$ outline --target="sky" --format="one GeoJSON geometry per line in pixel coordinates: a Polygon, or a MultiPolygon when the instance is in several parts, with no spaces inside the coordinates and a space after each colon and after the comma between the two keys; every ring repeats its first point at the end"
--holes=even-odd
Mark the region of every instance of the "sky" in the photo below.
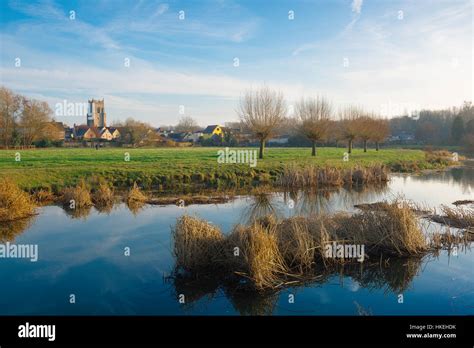
{"type": "Polygon", "coordinates": [[[108,122],[125,120],[129,116],[156,126],[176,124],[181,116],[192,116],[203,126],[238,120],[237,111],[240,96],[247,90],[265,85],[284,93],[290,112],[293,104],[302,98],[320,95],[331,99],[335,109],[352,103],[387,117],[425,108],[437,109],[461,105],[466,100],[473,100],[473,0],[248,0],[190,0],[186,1],[120,0],[0,0],[0,84],[26,96],[47,101],[55,113],[56,120],[72,125],[86,122],[84,115],[59,113],[58,104],[80,105],[91,98],[104,99],[108,122]]]}

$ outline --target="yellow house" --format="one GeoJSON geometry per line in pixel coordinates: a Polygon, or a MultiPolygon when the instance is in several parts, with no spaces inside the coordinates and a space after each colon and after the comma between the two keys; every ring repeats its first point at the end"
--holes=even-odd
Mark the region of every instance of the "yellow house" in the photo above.
{"type": "Polygon", "coordinates": [[[111,134],[113,139],[117,139],[120,138],[121,135],[118,129],[114,127],[108,127],[108,129],[110,133],[111,134]]]}
{"type": "Polygon", "coordinates": [[[206,127],[206,128],[203,132],[204,135],[212,136],[215,135],[222,136],[224,135],[223,132],[222,126],[218,125],[210,125],[206,127]]]}
{"type": "Polygon", "coordinates": [[[112,134],[109,130],[110,129],[103,127],[100,131],[100,138],[103,139],[109,140],[109,141],[113,139],[113,135],[112,134]]]}

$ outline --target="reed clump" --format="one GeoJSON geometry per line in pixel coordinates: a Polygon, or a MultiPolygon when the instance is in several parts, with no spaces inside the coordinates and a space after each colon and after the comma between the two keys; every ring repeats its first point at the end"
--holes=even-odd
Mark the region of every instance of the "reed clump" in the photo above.
{"type": "Polygon", "coordinates": [[[148,198],[141,190],[138,186],[136,182],[135,182],[133,186],[129,191],[126,198],[128,204],[133,203],[139,202],[142,203],[147,202],[148,198]]]}
{"type": "Polygon", "coordinates": [[[311,268],[315,260],[315,254],[317,247],[317,241],[310,231],[310,224],[307,218],[300,217],[295,217],[283,220],[280,224],[276,225],[275,232],[279,249],[287,264],[290,269],[303,273],[311,268]]]}
{"type": "Polygon", "coordinates": [[[338,220],[339,225],[336,232],[337,235],[355,244],[363,244],[369,246],[372,251],[377,251],[397,254],[400,255],[414,255],[428,251],[428,246],[425,236],[420,227],[416,216],[409,202],[398,199],[393,202],[381,202],[375,210],[364,210],[347,218],[338,220]]]}
{"type": "Polygon", "coordinates": [[[388,180],[389,171],[387,167],[382,165],[375,165],[367,167],[357,167],[349,172],[352,174],[350,177],[346,177],[346,184],[351,184],[361,185],[366,184],[381,183],[389,181],[388,180]]]}
{"type": "Polygon", "coordinates": [[[77,209],[86,208],[92,206],[93,204],[90,193],[90,191],[86,184],[84,180],[82,180],[74,187],[69,187],[64,189],[61,197],[61,201],[63,205],[72,209],[77,209]]]}
{"type": "Polygon", "coordinates": [[[447,206],[443,205],[441,208],[444,216],[442,217],[447,224],[453,227],[460,228],[469,228],[474,227],[474,208],[458,206],[455,208],[451,208],[447,206]]]}
{"type": "Polygon", "coordinates": [[[185,215],[179,219],[173,231],[174,249],[174,255],[176,256],[177,266],[189,271],[194,271],[211,270],[218,266],[218,262],[222,259],[223,245],[224,237],[220,230],[216,227],[203,220],[185,215]]]}
{"type": "Polygon", "coordinates": [[[425,156],[426,160],[430,163],[435,164],[445,165],[445,166],[458,163],[461,160],[465,159],[465,157],[457,155],[446,150],[438,150],[436,151],[429,151],[425,152],[425,156]]]}
{"type": "Polygon", "coordinates": [[[97,189],[95,189],[92,195],[92,200],[95,205],[100,208],[109,207],[113,205],[114,201],[114,191],[106,181],[100,181],[97,189]]]}
{"type": "Polygon", "coordinates": [[[40,189],[39,189],[32,194],[32,198],[36,203],[40,205],[44,205],[55,201],[56,199],[55,195],[50,190],[40,189]]]}
{"type": "Polygon", "coordinates": [[[256,290],[274,289],[282,286],[314,279],[315,273],[330,268],[345,264],[354,265],[365,260],[365,256],[376,261],[383,257],[421,257],[449,242],[451,245],[462,241],[448,236],[436,236],[430,241],[421,229],[411,203],[398,199],[392,202],[380,202],[376,209],[363,211],[355,214],[341,213],[333,215],[312,215],[308,217],[300,216],[279,220],[272,215],[255,219],[247,225],[237,225],[227,237],[217,228],[209,223],[194,217],[184,216],[179,219],[174,230],[174,250],[178,268],[182,268],[192,274],[205,274],[216,277],[245,279],[245,284],[256,290]],[[364,254],[351,255],[340,258],[328,252],[328,248],[337,244],[357,250],[358,245],[364,254]]]}
{"type": "Polygon", "coordinates": [[[444,233],[440,232],[433,233],[430,239],[430,246],[435,250],[440,250],[442,249],[447,250],[451,250],[455,247],[461,246],[462,247],[468,247],[473,240],[474,234],[468,231],[465,231],[456,233],[452,233],[449,227],[444,233]]]}
{"type": "Polygon", "coordinates": [[[270,225],[266,228],[256,222],[249,226],[237,226],[228,237],[227,242],[227,250],[226,267],[236,273],[250,280],[252,285],[257,289],[271,288],[277,286],[281,281],[283,275],[287,273],[287,268],[282,254],[280,251],[277,237],[274,232],[275,225],[270,225]]]}
{"type": "Polygon", "coordinates": [[[386,166],[377,164],[366,167],[345,168],[329,167],[319,167],[311,165],[307,166],[300,166],[295,164],[291,164],[284,167],[282,172],[276,181],[277,185],[289,188],[320,187],[336,187],[346,185],[378,184],[388,181],[389,170],[386,166]]]}
{"type": "Polygon", "coordinates": [[[27,193],[22,190],[11,180],[7,178],[0,178],[0,222],[12,221],[31,216],[35,213],[35,205],[28,193],[27,193]]]}

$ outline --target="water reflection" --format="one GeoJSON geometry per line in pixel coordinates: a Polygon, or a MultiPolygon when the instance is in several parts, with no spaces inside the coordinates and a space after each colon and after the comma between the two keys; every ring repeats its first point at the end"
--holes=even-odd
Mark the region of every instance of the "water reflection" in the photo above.
{"type": "Polygon", "coordinates": [[[64,206],[64,211],[69,217],[73,219],[77,219],[86,220],[89,215],[90,215],[92,211],[92,207],[90,206],[86,206],[88,207],[84,207],[73,209],[69,209],[65,207],[64,206]]]}
{"type": "Polygon", "coordinates": [[[277,217],[281,217],[282,213],[281,207],[275,202],[275,198],[273,193],[265,192],[258,192],[247,198],[249,202],[248,206],[243,209],[241,216],[241,221],[247,224],[250,224],[259,219],[271,215],[277,217]]]}
{"type": "Polygon", "coordinates": [[[261,293],[252,294],[252,296],[244,292],[236,290],[230,287],[224,288],[224,293],[231,303],[235,309],[240,315],[251,316],[257,316],[272,315],[276,308],[279,297],[279,293],[275,292],[274,293],[260,294],[261,293]]]}
{"type": "Polygon", "coordinates": [[[127,206],[134,216],[136,216],[144,209],[146,204],[144,202],[133,200],[134,201],[129,201],[127,202],[127,206]]]}
{"type": "MultiPolygon", "coordinates": [[[[408,290],[415,277],[419,272],[425,260],[420,257],[412,257],[408,258],[386,258],[370,263],[356,263],[328,266],[320,265],[314,271],[313,280],[304,282],[295,287],[291,288],[293,293],[297,288],[316,287],[322,287],[333,279],[338,279],[342,282],[350,279],[360,287],[372,290],[380,290],[386,293],[400,294],[408,290]]],[[[273,315],[277,306],[279,299],[286,289],[258,292],[248,292],[237,280],[221,279],[217,277],[189,277],[179,272],[171,281],[174,286],[176,296],[185,295],[185,302],[182,306],[184,311],[191,311],[198,304],[210,302],[222,293],[229,301],[237,312],[241,315],[273,315]]]]}
{"type": "MultiPolygon", "coordinates": [[[[451,186],[455,185],[459,187],[463,193],[467,194],[471,194],[474,189],[474,165],[466,166],[467,167],[453,168],[448,171],[436,172],[432,172],[425,174],[417,176],[409,176],[412,180],[416,182],[431,183],[437,183],[442,182],[451,186]]],[[[408,179],[408,176],[404,177],[408,179]]]]}
{"type": "Polygon", "coordinates": [[[114,207],[114,205],[111,201],[110,203],[103,205],[95,205],[95,209],[100,213],[108,215],[111,213],[114,207]]]}
{"type": "Polygon", "coordinates": [[[246,198],[248,203],[242,212],[240,220],[245,223],[250,223],[260,218],[271,215],[277,218],[282,218],[287,214],[291,216],[306,216],[325,213],[329,214],[340,210],[349,211],[353,210],[355,205],[361,202],[372,202],[384,197],[390,196],[390,191],[387,184],[367,187],[357,187],[328,190],[287,191],[274,193],[264,192],[254,194],[246,198]]]}
{"type": "Polygon", "coordinates": [[[398,294],[407,290],[414,278],[418,273],[423,263],[423,258],[419,257],[413,257],[409,258],[393,258],[382,260],[380,260],[380,264],[373,264],[368,267],[355,267],[351,264],[349,272],[352,278],[358,282],[362,287],[370,289],[382,289],[387,292],[388,291],[398,294]]]}
{"type": "Polygon", "coordinates": [[[34,216],[25,218],[14,221],[6,222],[0,222],[0,242],[4,243],[5,242],[11,242],[15,240],[15,238],[29,228],[35,220],[34,216]]]}

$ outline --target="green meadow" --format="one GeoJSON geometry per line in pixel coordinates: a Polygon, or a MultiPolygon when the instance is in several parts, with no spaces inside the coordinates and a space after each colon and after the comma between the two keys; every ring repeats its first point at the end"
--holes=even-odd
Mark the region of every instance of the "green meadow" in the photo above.
{"type": "MultiPolygon", "coordinates": [[[[128,187],[135,182],[145,189],[160,189],[167,187],[202,183],[209,187],[218,187],[229,182],[239,184],[265,182],[270,182],[276,178],[286,165],[295,164],[302,166],[313,164],[318,166],[339,168],[385,164],[393,171],[412,171],[437,168],[444,165],[426,159],[425,152],[420,150],[382,149],[377,152],[371,148],[366,154],[360,149],[354,149],[348,161],[343,161],[346,148],[318,148],[317,157],[311,157],[311,148],[266,148],[265,158],[258,161],[256,166],[252,167],[247,164],[221,164],[217,162],[219,148],[197,148],[112,148],[102,149],[82,148],[78,149],[58,148],[23,150],[0,150],[0,175],[10,178],[26,190],[49,189],[55,191],[77,183],[82,177],[91,182],[101,177],[117,187],[128,187]],[[16,162],[17,152],[22,157],[16,162]]],[[[230,148],[236,150],[244,148],[230,148]]],[[[246,148],[253,150],[257,148],[246,148]]]]}

